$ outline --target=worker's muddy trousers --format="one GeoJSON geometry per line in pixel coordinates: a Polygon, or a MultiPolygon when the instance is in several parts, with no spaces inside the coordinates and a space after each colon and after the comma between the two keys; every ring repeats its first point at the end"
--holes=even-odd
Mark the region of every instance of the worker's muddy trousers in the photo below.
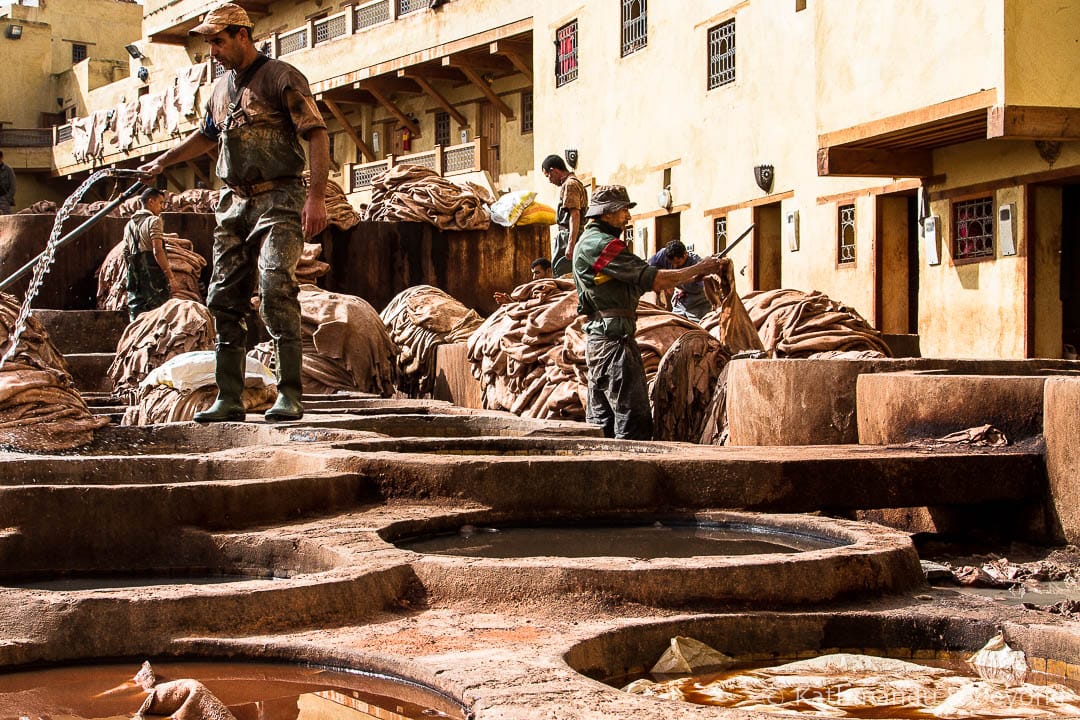
{"type": "Polygon", "coordinates": [[[586,411],[587,422],[602,426],[605,436],[623,439],[652,440],[653,426],[644,367],[639,349],[633,337],[615,339],[590,333],[587,337],[586,362],[588,370],[588,399],[586,411]]]}

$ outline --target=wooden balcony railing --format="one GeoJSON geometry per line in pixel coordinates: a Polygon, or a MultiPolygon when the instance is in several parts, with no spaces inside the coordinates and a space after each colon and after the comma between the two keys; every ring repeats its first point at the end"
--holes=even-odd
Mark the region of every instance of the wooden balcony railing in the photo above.
{"type": "Polygon", "coordinates": [[[344,174],[347,194],[370,188],[376,177],[394,167],[406,164],[422,166],[432,170],[444,177],[488,169],[483,166],[488,155],[486,138],[480,137],[471,142],[453,146],[437,146],[431,150],[400,156],[391,155],[382,160],[360,164],[346,164],[344,174]]]}

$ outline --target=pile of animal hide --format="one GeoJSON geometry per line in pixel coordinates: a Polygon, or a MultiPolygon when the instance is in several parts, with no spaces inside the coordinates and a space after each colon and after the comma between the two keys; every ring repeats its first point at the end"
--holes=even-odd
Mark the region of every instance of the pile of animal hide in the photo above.
{"type": "Polygon", "coordinates": [[[146,697],[134,716],[135,720],[145,720],[146,716],[168,716],[176,720],[235,720],[234,716],[223,702],[210,692],[208,688],[199,681],[187,678],[163,682],[157,676],[149,662],[145,662],[134,678],[134,683],[146,692],[146,697]]]}
{"type": "Polygon", "coordinates": [[[463,188],[441,177],[433,171],[420,166],[404,164],[396,166],[378,176],[373,183],[371,201],[366,211],[364,220],[385,222],[396,221],[412,221],[425,222],[445,230],[484,230],[490,226],[490,215],[481,198],[471,189],[463,188]]]}
{"type": "MultiPolygon", "coordinates": [[[[511,293],[511,302],[500,306],[468,340],[468,354],[474,376],[481,382],[485,408],[509,411],[527,417],[584,420],[587,391],[587,373],[585,363],[585,318],[577,314],[577,295],[571,280],[543,279],[521,285],[511,293]]],[[[683,334],[699,328],[692,322],[643,301],[638,304],[636,340],[641,351],[647,377],[655,375],[663,355],[683,334]]]]}
{"type": "MultiPolygon", "coordinates": [[[[329,292],[312,285],[302,285],[299,294],[303,351],[302,379],[304,392],[308,394],[329,394],[340,390],[365,392],[390,397],[395,390],[397,348],[391,339],[378,313],[364,299],[354,296],[329,292]]],[[[258,345],[253,355],[267,366],[273,366],[272,342],[258,345]]]]}
{"type": "Polygon", "coordinates": [[[361,221],[361,217],[349,202],[341,186],[333,180],[328,180],[326,186],[325,202],[328,224],[332,225],[343,231],[349,230],[361,221]]]}
{"type": "MultiPolygon", "coordinates": [[[[742,300],[768,354],[778,358],[838,357],[837,353],[860,352],[862,357],[891,357],[891,352],[879,333],[853,309],[817,291],[805,292],[789,289],[749,292],[742,300]]],[[[703,321],[703,326],[710,330],[710,323],[715,321],[710,313],[703,321]]]]}
{"type": "MultiPolygon", "coordinates": [[[[163,237],[167,259],[180,289],[172,297],[186,300],[203,301],[199,283],[200,274],[208,261],[196,252],[192,242],[173,233],[164,233],[163,237]]],[[[127,310],[127,268],[123,240],[109,252],[98,271],[97,308],[103,310],[127,310]]]]}
{"type": "MultiPolygon", "coordinates": [[[[163,212],[179,212],[210,213],[215,212],[220,196],[220,190],[198,189],[190,189],[175,193],[166,190],[164,194],[163,212]]],[[[18,214],[55,214],[59,204],[50,200],[41,200],[18,212],[18,214]]],[[[130,217],[141,207],[140,200],[136,197],[122,203],[107,214],[112,217],[130,217]]],[[[89,203],[77,203],[73,207],[70,215],[93,215],[103,209],[110,201],[102,200],[89,203]]]]}
{"type": "MultiPolygon", "coordinates": [[[[158,423],[191,421],[197,412],[208,409],[216,399],[217,389],[215,382],[216,357],[214,351],[196,351],[176,355],[149,374],[140,385],[137,392],[137,403],[126,410],[121,425],[144,425],[158,423]]],[[[245,385],[240,398],[247,412],[257,412],[270,408],[276,397],[276,384],[272,372],[250,354],[246,359],[245,385]]]]}
{"type": "Polygon", "coordinates": [[[421,285],[406,289],[393,298],[380,315],[391,339],[398,348],[396,362],[401,389],[412,397],[423,397],[432,393],[435,377],[435,356],[438,345],[465,341],[483,322],[479,315],[439,289],[431,286],[421,285]]]}
{"type": "Polygon", "coordinates": [[[314,285],[317,279],[326,275],[330,268],[329,264],[319,259],[323,250],[323,245],[316,243],[309,243],[305,242],[295,272],[297,280],[300,285],[314,285]]]}
{"type": "Polygon", "coordinates": [[[114,361],[107,372],[112,381],[114,394],[129,404],[139,403],[140,384],[151,371],[176,355],[197,350],[205,350],[214,348],[215,324],[209,310],[199,302],[180,299],[171,299],[159,307],[142,314],[126,328],[118,344],[114,361]]]}
{"type": "MultiPolygon", "coordinates": [[[[108,418],[92,416],[84,401],[74,387],[63,357],[54,347],[42,325],[31,316],[19,340],[16,353],[0,368],[0,446],[24,451],[45,452],[77,448],[92,442],[95,430],[108,424],[108,418]]],[[[19,302],[12,296],[0,292],[0,353],[7,352],[19,313],[19,302]]]]}

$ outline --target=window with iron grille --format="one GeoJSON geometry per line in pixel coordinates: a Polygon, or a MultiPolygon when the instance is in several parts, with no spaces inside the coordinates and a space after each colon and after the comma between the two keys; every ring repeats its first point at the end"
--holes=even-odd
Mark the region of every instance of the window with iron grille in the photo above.
{"type": "Polygon", "coordinates": [[[647,45],[647,0],[621,0],[621,53],[623,57],[633,53],[647,45]]]}
{"type": "Polygon", "coordinates": [[[450,146],[450,114],[444,111],[440,111],[435,113],[435,145],[450,146]]]}
{"type": "Polygon", "coordinates": [[[953,218],[953,260],[975,259],[995,256],[993,201],[992,195],[973,199],[954,202],[952,206],[953,218]]]}
{"type": "Polygon", "coordinates": [[[556,61],[555,65],[556,81],[556,87],[560,87],[576,79],[578,75],[578,22],[575,20],[558,29],[556,33],[556,61]]]}
{"type": "Polygon", "coordinates": [[[713,221],[713,252],[718,253],[726,249],[728,240],[727,229],[727,216],[715,217],[713,221]]]}
{"type": "Polygon", "coordinates": [[[404,15],[424,9],[428,7],[430,0],[398,0],[398,16],[404,15]]]}
{"type": "Polygon", "coordinates": [[[712,28],[708,32],[708,89],[713,89],[735,81],[735,19],[730,20],[712,28]]]}
{"type": "Polygon", "coordinates": [[[329,157],[333,162],[335,154],[335,149],[337,133],[329,133],[328,136],[328,151],[329,157]]]}
{"type": "Polygon", "coordinates": [[[88,54],[88,49],[86,44],[74,43],[72,45],[72,62],[77,63],[87,58],[88,54]]]}
{"type": "Polygon", "coordinates": [[[856,262],[855,204],[838,205],[837,234],[838,251],[837,260],[838,264],[852,264],[856,262]]]}
{"type": "Polygon", "coordinates": [[[521,92],[521,130],[522,134],[533,133],[533,93],[531,89],[521,92]]]}

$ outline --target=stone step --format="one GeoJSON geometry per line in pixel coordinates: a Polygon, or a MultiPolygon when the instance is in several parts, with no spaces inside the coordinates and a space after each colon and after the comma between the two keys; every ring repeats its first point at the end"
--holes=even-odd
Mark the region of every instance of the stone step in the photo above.
{"type": "Polygon", "coordinates": [[[66,355],[73,353],[114,353],[120,338],[128,324],[128,315],[126,311],[78,310],[62,310],[38,309],[31,313],[45,328],[56,348],[66,355]]]}
{"type": "Polygon", "coordinates": [[[65,359],[67,363],[76,388],[82,393],[110,393],[112,389],[112,383],[107,372],[114,358],[114,352],[87,353],[82,352],[65,354],[65,359]]]}

